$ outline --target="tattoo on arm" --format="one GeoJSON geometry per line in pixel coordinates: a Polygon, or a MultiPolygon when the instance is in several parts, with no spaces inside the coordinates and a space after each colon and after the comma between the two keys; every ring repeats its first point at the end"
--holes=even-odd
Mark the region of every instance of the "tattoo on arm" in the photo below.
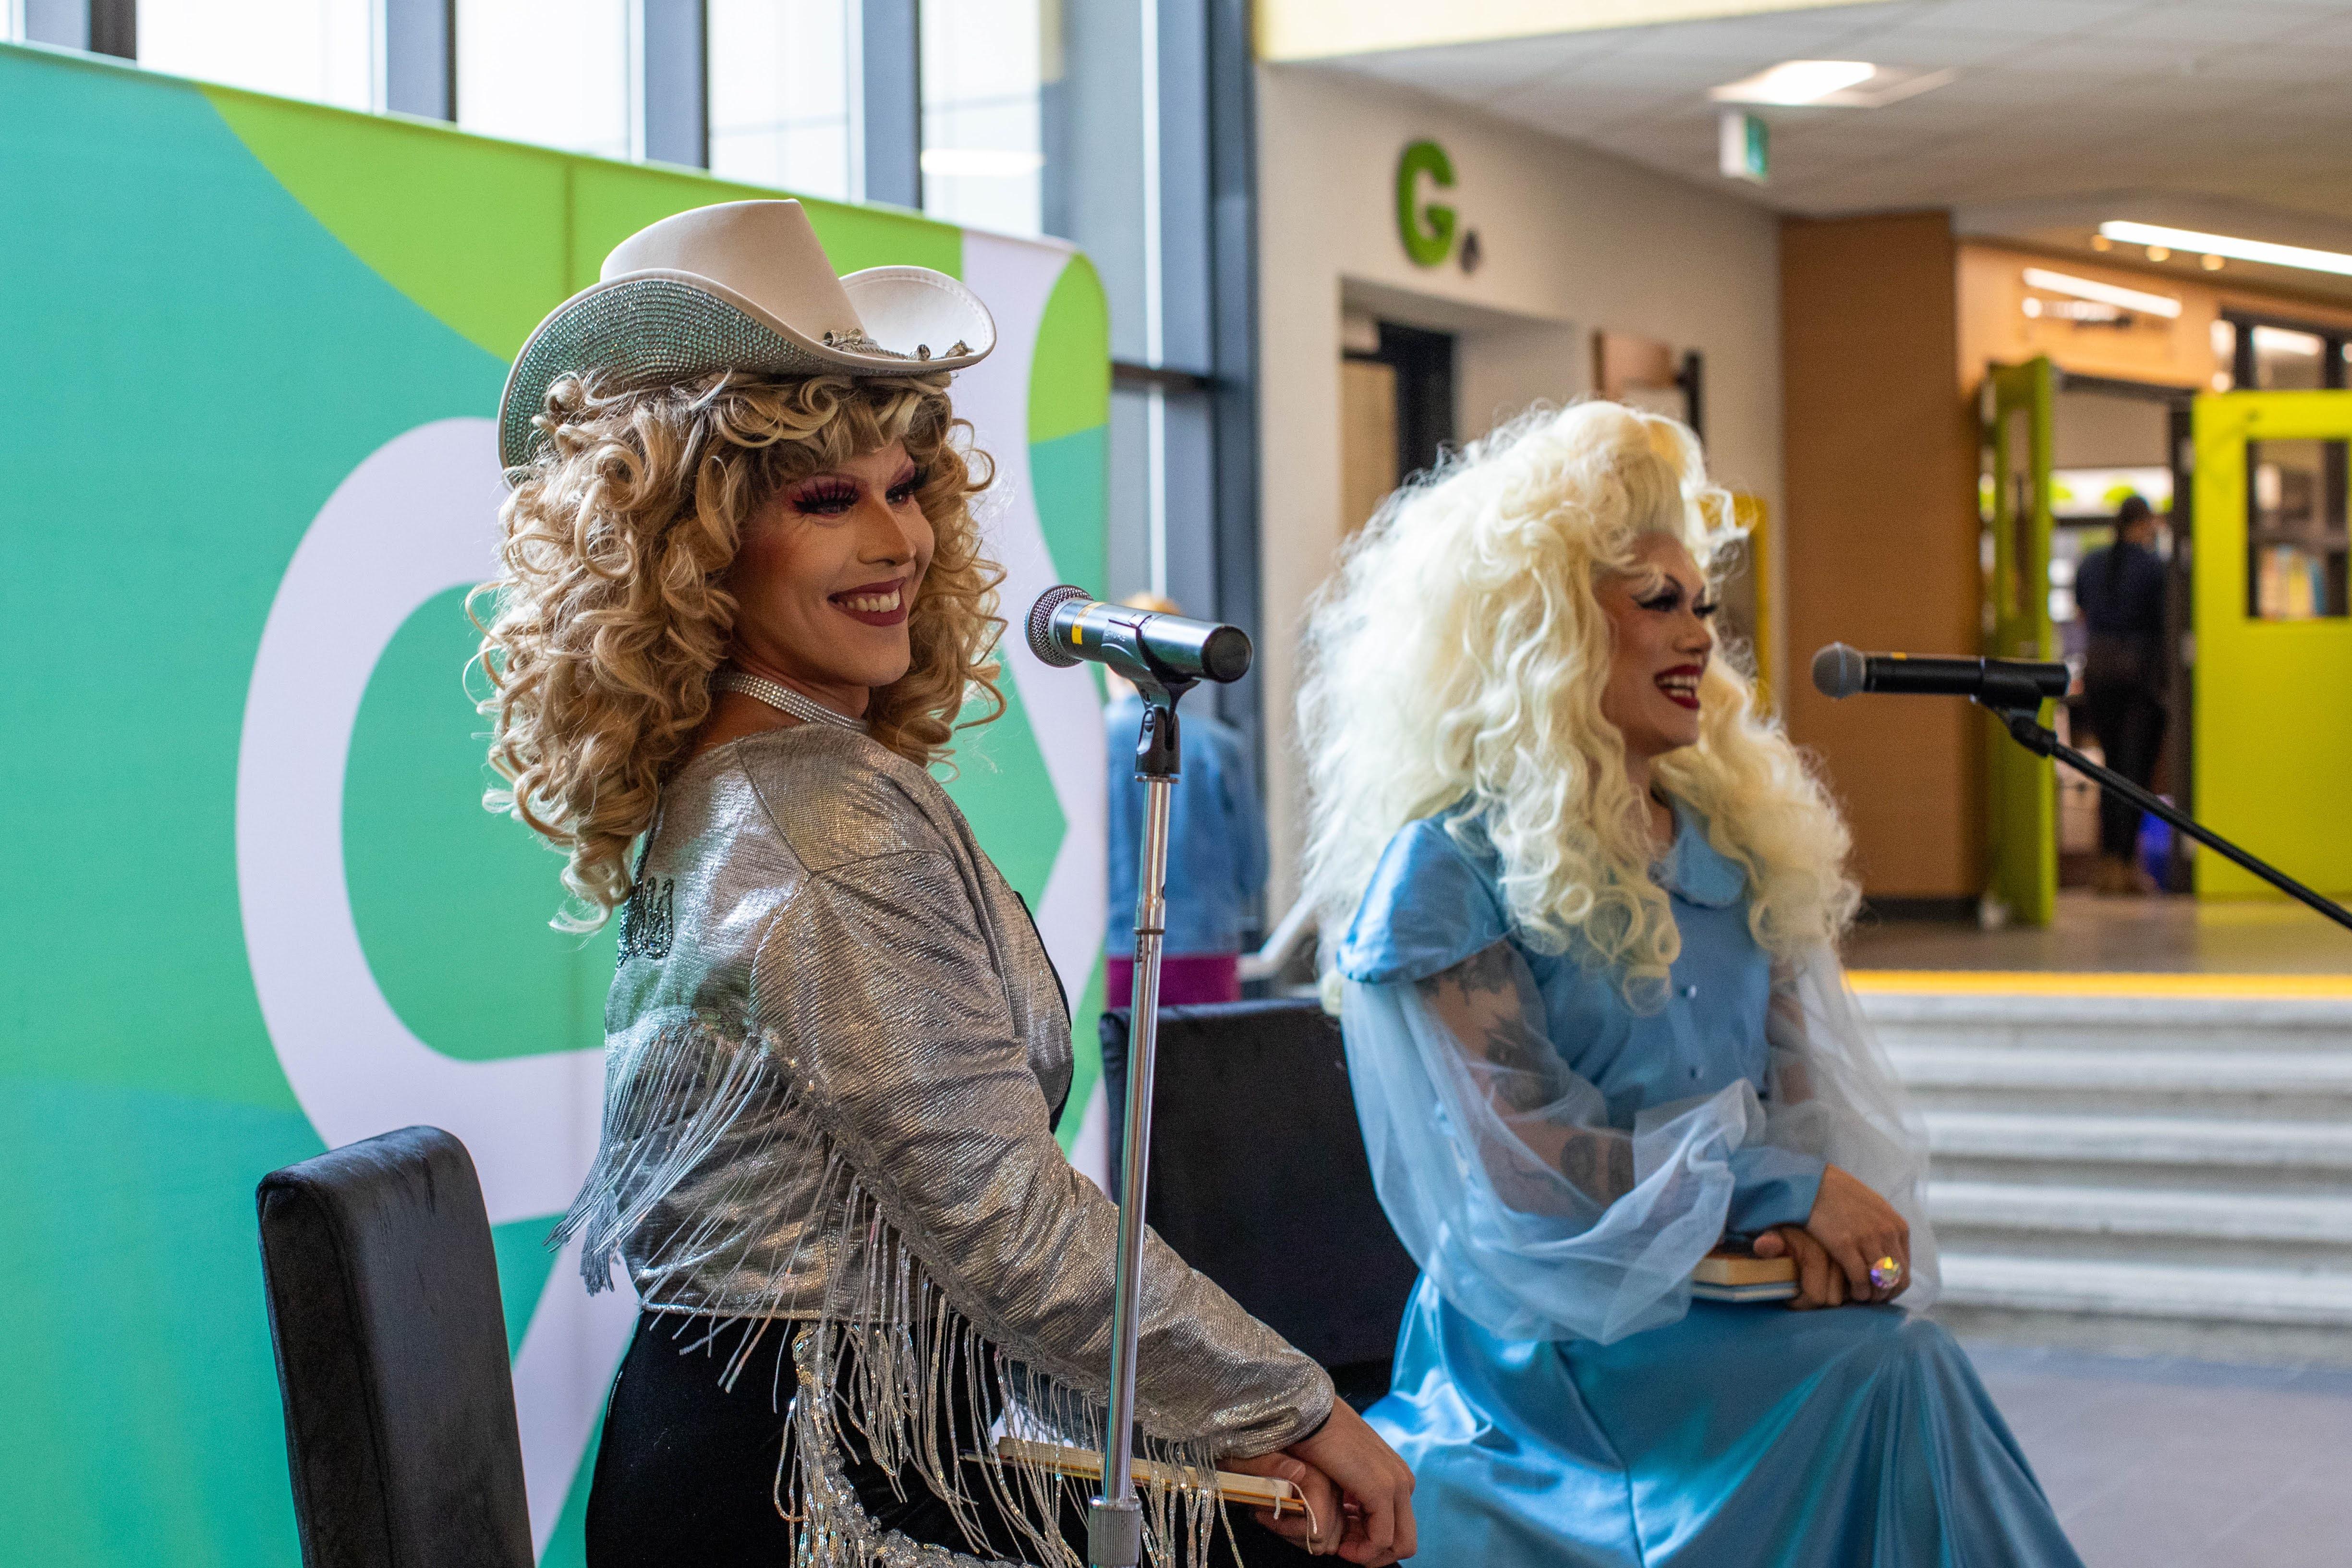
{"type": "Polygon", "coordinates": [[[1491,1070],[1499,1095],[1510,1110],[1528,1112],[1552,1099],[1549,1080],[1558,1059],[1547,1041],[1527,1023],[1531,998],[1522,994],[1515,956],[1506,943],[1496,942],[1446,971],[1417,984],[1424,1000],[1470,1056],[1491,1070]]]}
{"type": "Polygon", "coordinates": [[[1568,1136],[1560,1155],[1562,1173],[1584,1193],[1611,1201],[1624,1194],[1635,1185],[1631,1140],[1617,1131],[1578,1130],[1568,1136]]]}
{"type": "MultiPolygon", "coordinates": [[[[1527,970],[1507,942],[1497,942],[1446,971],[1416,984],[1423,1001],[1484,1074],[1496,1107],[1507,1118],[1526,1117],[1563,1097],[1566,1069],[1553,1045],[1529,1019],[1540,1016],[1541,1005],[1527,970]]],[[[1515,1131],[1583,1193],[1608,1202],[1634,1185],[1631,1139],[1614,1129],[1561,1125],[1539,1129],[1522,1125],[1515,1131]]]]}

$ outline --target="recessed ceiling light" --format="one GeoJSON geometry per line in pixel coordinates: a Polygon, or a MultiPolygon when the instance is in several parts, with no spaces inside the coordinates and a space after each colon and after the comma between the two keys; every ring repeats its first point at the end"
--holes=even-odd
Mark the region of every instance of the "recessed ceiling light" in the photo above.
{"type": "Polygon", "coordinates": [[[1814,104],[1830,96],[1870,80],[1877,73],[1876,66],[1863,62],[1827,60],[1792,60],[1781,62],[1750,77],[1713,89],[1709,97],[1718,101],[1783,105],[1814,104]]]}
{"type": "Polygon", "coordinates": [[[1866,62],[1830,60],[1789,60],[1749,77],[1711,89],[1709,98],[1717,102],[1775,106],[1880,107],[1944,85],[1956,78],[1954,69],[1922,73],[1876,66],[1866,62]]]}
{"type": "Polygon", "coordinates": [[[2352,254],[2336,252],[2126,221],[2111,221],[2101,224],[2099,232],[2111,239],[2150,246],[2151,250],[2178,248],[2214,256],[2352,277],[2352,254]]]}
{"type": "Polygon", "coordinates": [[[2182,312],[2182,302],[2177,298],[2143,291],[2037,268],[2023,268],[2022,280],[2029,287],[2169,318],[2178,318],[2182,312]]]}

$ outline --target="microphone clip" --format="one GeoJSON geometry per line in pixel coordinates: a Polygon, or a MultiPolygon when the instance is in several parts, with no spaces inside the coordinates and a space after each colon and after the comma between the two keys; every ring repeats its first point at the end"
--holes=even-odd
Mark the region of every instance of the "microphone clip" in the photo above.
{"type": "Polygon", "coordinates": [[[2049,693],[2027,672],[2008,667],[1999,661],[1986,660],[1981,687],[1973,698],[1979,705],[1999,714],[2021,713],[2033,721],[2049,693]]]}
{"type": "Polygon", "coordinates": [[[1118,673],[1131,683],[1150,711],[1166,713],[1172,726],[1176,704],[1182,696],[1199,683],[1197,679],[1172,671],[1147,658],[1139,659],[1104,660],[1118,673]]]}
{"type": "Polygon", "coordinates": [[[1175,703],[1181,693],[1194,682],[1180,679],[1177,690],[1158,700],[1147,696],[1134,758],[1134,776],[1139,780],[1173,779],[1181,775],[1181,732],[1175,703]]]}
{"type": "Polygon", "coordinates": [[[2032,754],[2045,758],[2053,757],[2058,742],[2055,733],[2038,721],[2041,708],[2049,694],[2026,672],[1987,660],[1980,689],[1971,699],[2002,722],[2013,739],[2032,754]]]}

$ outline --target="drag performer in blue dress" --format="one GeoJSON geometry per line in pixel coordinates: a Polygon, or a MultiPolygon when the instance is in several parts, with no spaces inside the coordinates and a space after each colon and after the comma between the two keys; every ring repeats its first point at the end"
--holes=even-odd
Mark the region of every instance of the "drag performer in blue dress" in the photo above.
{"type": "Polygon", "coordinates": [[[1360,1114],[1383,1206],[1424,1271],[1402,1331],[1391,1394],[1368,1414],[1414,1470],[1423,1563],[1606,1568],[1989,1564],[2080,1568],[2022,1455],[1956,1344],[1914,1309],[1933,1298],[1936,1258],[1917,1194],[1926,1163],[1920,1129],[1845,989],[1833,946],[1855,903],[1838,813],[1738,670],[1716,653],[1709,575],[1734,538],[1728,496],[1707,483],[1695,438],[1678,424],[1606,403],[1524,419],[1382,509],[1315,613],[1302,705],[1314,792],[1308,886],[1322,906],[1360,1114]],[[1728,1232],[1798,1263],[1800,1297],[1787,1305],[1693,1301],[1689,1275],[1728,1232]]]}

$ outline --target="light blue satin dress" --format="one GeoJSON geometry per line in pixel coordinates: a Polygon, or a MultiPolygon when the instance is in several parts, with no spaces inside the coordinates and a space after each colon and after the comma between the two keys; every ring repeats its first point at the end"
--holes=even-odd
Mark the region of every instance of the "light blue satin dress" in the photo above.
{"type": "MultiPolygon", "coordinates": [[[[1391,1392],[1367,1416],[1416,1473],[1417,1563],[1469,1568],[1759,1568],[1982,1564],[2002,1568],[2081,1568],[2021,1451],[1959,1348],[1937,1325],[1893,1305],[1798,1312],[1775,1305],[1692,1302],[1678,1319],[1614,1341],[1501,1339],[1452,1304],[1425,1273],[1402,1326],[1391,1392]]],[[[1683,939],[1664,1009],[1644,1016],[1627,1005],[1613,973],[1513,942],[1537,980],[1552,1047],[1602,1095],[1610,1125],[1632,1131],[1641,1111],[1721,1091],[1742,1077],[1764,1089],[1770,961],[1747,930],[1744,871],[1706,842],[1703,821],[1678,808],[1678,835],[1662,872],[1683,939]]],[[[1434,819],[1408,826],[1391,843],[1337,956],[1342,975],[1361,984],[1391,984],[1434,975],[1510,934],[1490,850],[1466,849],[1434,819]]],[[[1820,1161],[1761,1146],[1733,1151],[1726,1225],[1748,1231],[1806,1217],[1819,1183],[1820,1161]]]]}

